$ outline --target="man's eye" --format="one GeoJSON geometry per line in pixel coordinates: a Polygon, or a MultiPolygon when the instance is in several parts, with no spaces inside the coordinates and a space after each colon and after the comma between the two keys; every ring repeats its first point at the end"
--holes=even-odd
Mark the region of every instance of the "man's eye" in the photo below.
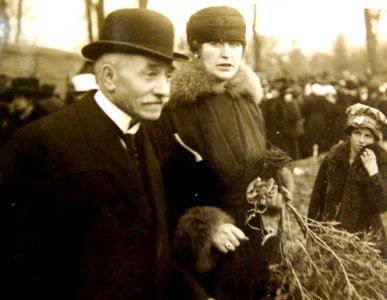
{"type": "Polygon", "coordinates": [[[156,76],[157,74],[157,73],[153,71],[149,71],[145,73],[145,76],[149,78],[152,78],[156,76]]]}
{"type": "Polygon", "coordinates": [[[168,73],[165,75],[168,80],[170,80],[172,77],[172,72],[171,72],[169,73],[168,73]]]}

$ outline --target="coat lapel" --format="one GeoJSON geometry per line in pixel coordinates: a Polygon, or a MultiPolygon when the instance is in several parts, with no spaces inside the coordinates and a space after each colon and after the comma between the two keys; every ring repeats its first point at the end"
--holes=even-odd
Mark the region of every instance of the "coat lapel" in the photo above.
{"type": "Polygon", "coordinates": [[[149,223],[151,222],[151,210],[146,195],[141,175],[136,168],[134,160],[129,155],[122,145],[117,132],[117,128],[113,121],[100,109],[94,100],[93,94],[87,94],[84,100],[79,102],[76,106],[76,110],[83,121],[85,133],[89,145],[93,150],[98,152],[103,155],[106,169],[112,177],[117,187],[125,196],[127,205],[132,208],[149,223]]]}

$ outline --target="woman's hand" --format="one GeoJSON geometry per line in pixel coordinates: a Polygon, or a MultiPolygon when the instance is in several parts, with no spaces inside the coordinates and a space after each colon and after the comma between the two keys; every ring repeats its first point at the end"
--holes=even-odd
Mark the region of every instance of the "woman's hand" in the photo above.
{"type": "Polygon", "coordinates": [[[217,229],[215,233],[212,238],[212,242],[213,246],[223,253],[227,253],[230,251],[235,251],[242,241],[246,241],[250,239],[238,228],[234,225],[230,223],[222,223],[217,229]]]}
{"type": "MultiPolygon", "coordinates": [[[[247,201],[252,204],[257,204],[261,207],[264,207],[258,212],[263,213],[269,208],[279,209],[282,208],[283,204],[292,199],[292,193],[287,186],[283,184],[279,187],[273,178],[266,181],[262,181],[260,177],[258,177],[248,185],[246,196],[247,196],[247,201]]],[[[290,188],[294,189],[294,187],[289,183],[290,188]]]]}
{"type": "Polygon", "coordinates": [[[361,155],[360,157],[362,162],[370,177],[378,173],[378,167],[376,157],[374,152],[370,149],[365,149],[361,155]]]}

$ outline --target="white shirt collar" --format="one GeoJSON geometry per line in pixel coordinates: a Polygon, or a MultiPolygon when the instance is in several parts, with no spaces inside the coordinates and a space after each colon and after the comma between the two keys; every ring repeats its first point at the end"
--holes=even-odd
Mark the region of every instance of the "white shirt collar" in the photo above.
{"type": "Polygon", "coordinates": [[[94,97],[97,104],[107,115],[121,130],[124,134],[128,133],[131,134],[135,134],[138,130],[140,126],[140,123],[138,123],[133,126],[128,130],[130,122],[132,118],[116,106],[109,100],[106,97],[99,89],[94,97]]]}

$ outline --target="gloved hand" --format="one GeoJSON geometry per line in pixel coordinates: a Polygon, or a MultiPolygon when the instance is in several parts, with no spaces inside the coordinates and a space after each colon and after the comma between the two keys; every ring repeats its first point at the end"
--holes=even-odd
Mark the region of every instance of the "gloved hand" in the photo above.
{"type": "Polygon", "coordinates": [[[273,178],[271,178],[267,181],[262,181],[260,177],[257,177],[254,181],[250,183],[247,189],[247,201],[252,204],[255,204],[259,210],[258,212],[263,213],[269,208],[281,208],[284,202],[291,200],[292,196],[290,191],[283,185],[280,186],[281,191],[279,191],[279,187],[273,178]]]}

